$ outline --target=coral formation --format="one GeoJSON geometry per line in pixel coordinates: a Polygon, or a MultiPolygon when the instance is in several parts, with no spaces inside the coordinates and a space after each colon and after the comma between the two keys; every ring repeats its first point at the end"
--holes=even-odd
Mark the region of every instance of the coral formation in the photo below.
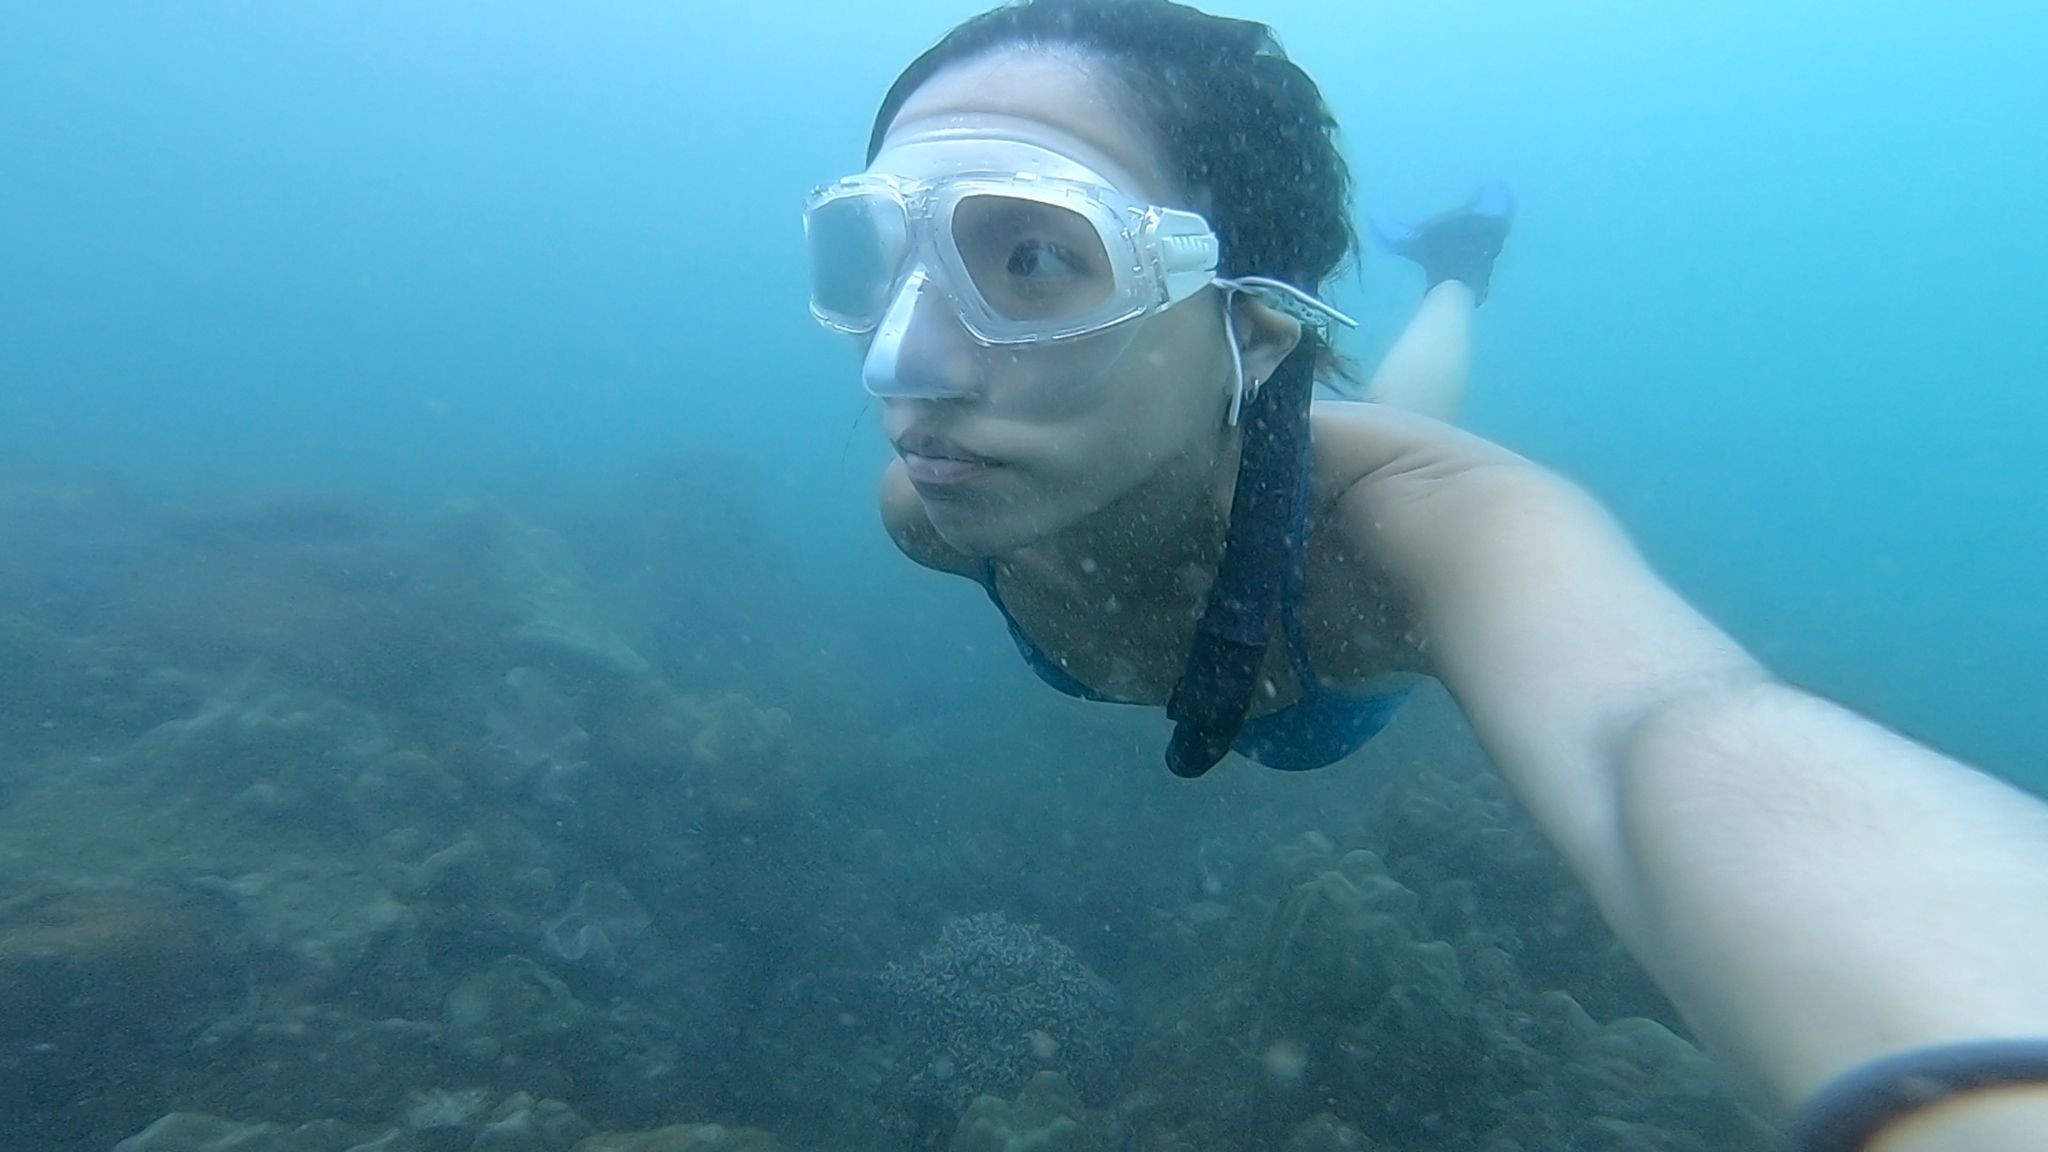
{"type": "Polygon", "coordinates": [[[918,1064],[906,1087],[913,1098],[940,1102],[956,1114],[977,1095],[1010,1093],[1041,1068],[1062,1072],[1087,1095],[1098,1099],[1114,1088],[1126,1042],[1121,1000],[1114,988],[1085,965],[1073,950],[1035,926],[1012,923],[1000,912],[959,917],[944,923],[936,941],[907,964],[890,964],[880,976],[899,1048],[918,1064]]]}
{"type": "Polygon", "coordinates": [[[1184,1087],[1165,1102],[1188,1125],[1212,1125],[1218,1117],[1270,1144],[1306,1139],[1302,1125],[1322,1123],[1322,1144],[1470,1152],[1516,1147],[1625,1147],[1681,1152],[1774,1147],[1771,1128],[1729,1100],[1713,1069],[1698,1052],[1656,1021],[1637,1018],[1600,1024],[1568,993],[1529,986],[1492,935],[1477,934],[1457,945],[1434,937],[1420,897],[1393,877],[1376,852],[1341,849],[1325,835],[1309,833],[1272,851],[1261,882],[1281,889],[1262,938],[1242,945],[1235,965],[1182,1005],[1179,1022],[1148,1034],[1139,1078],[1184,1087]],[[1333,1102],[1356,1102],[1321,1122],[1333,1102]]]}
{"type": "Polygon", "coordinates": [[[772,1135],[758,1130],[728,1127],[716,1124],[683,1124],[644,1132],[595,1135],[578,1144],[574,1152],[780,1152],[780,1147],[772,1135]]]}
{"type": "Polygon", "coordinates": [[[948,1147],[948,1152],[1096,1152],[1105,1145],[1090,1128],[1090,1119],[1077,1094],[1057,1072],[1043,1071],[1034,1074],[1023,1086],[1014,1102],[992,1095],[980,1095],[971,1102],[948,1147]]]}
{"type": "Polygon", "coordinates": [[[621,951],[630,947],[650,927],[651,919],[625,888],[614,880],[586,881],[562,915],[549,922],[542,934],[542,951],[551,958],[573,965],[581,965],[609,971],[622,962],[621,951]]]}
{"type": "Polygon", "coordinates": [[[899,641],[904,619],[848,611],[780,568],[758,531],[720,521],[727,502],[660,489],[536,514],[477,504],[403,524],[318,501],[219,510],[0,488],[0,766],[0,1097],[0,1148],[22,1152],[548,1152],[956,1149],[960,1152],[1489,1152],[1544,1148],[1766,1152],[1777,1137],[1737,1104],[1458,729],[1417,708],[1367,765],[1305,779],[1222,773],[1193,790],[1161,787],[1141,720],[1029,694],[995,707],[941,655],[899,641]],[[929,932],[937,909],[989,909],[929,932]],[[973,724],[937,720],[965,699],[973,724]]]}
{"type": "MultiPolygon", "coordinates": [[[[270,1122],[239,1122],[201,1113],[170,1113],[114,1146],[114,1152],[440,1152],[445,1149],[472,1152],[566,1152],[635,1147],[632,1137],[595,1137],[589,1124],[559,1100],[539,1100],[519,1092],[493,1105],[488,1094],[476,1089],[449,1090],[435,1089],[416,1093],[400,1116],[384,1124],[351,1125],[329,1120],[293,1125],[270,1122]]],[[[646,1148],[687,1148],[691,1145],[655,1143],[646,1148]]],[[[766,1146],[755,1144],[741,1147],[770,1152],[766,1146]]]]}

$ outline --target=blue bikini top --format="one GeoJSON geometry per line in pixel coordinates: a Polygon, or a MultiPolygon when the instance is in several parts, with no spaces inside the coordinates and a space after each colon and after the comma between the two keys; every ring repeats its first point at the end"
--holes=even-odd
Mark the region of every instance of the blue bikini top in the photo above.
{"type": "MultiPolygon", "coordinates": [[[[1408,689],[1358,695],[1337,691],[1324,684],[1313,669],[1302,611],[1304,565],[1291,563],[1279,608],[1282,634],[1291,667],[1301,687],[1301,698],[1284,709],[1245,719],[1233,749],[1256,763],[1284,771],[1306,771],[1330,765],[1359,749],[1390,722],[1408,693],[1408,689]]],[[[1107,696],[1078,681],[1024,632],[999,595],[993,560],[983,560],[977,578],[1000,613],[1021,656],[1042,681],[1063,694],[1090,701],[1123,704],[1140,703],[1107,696]]]]}

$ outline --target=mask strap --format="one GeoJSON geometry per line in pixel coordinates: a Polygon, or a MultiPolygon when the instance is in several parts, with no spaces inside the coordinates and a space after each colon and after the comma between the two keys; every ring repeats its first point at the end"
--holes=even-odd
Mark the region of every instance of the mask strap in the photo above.
{"type": "Polygon", "coordinates": [[[1238,342],[1235,335],[1234,322],[1234,301],[1237,290],[1234,286],[1224,285],[1224,305],[1226,338],[1233,364],[1234,386],[1227,418],[1227,426],[1234,427],[1239,423],[1243,403],[1252,389],[1246,377],[1238,342]]]}
{"type": "Polygon", "coordinates": [[[1256,388],[1247,380],[1234,325],[1234,299],[1238,292],[1246,293],[1295,320],[1327,343],[1331,319],[1349,327],[1357,327],[1356,320],[1311,294],[1282,281],[1260,276],[1247,276],[1236,278],[1215,277],[1212,283],[1223,290],[1226,336],[1232,358],[1236,383],[1228,414],[1227,425],[1235,427],[1239,421],[1243,404],[1256,388]]]}

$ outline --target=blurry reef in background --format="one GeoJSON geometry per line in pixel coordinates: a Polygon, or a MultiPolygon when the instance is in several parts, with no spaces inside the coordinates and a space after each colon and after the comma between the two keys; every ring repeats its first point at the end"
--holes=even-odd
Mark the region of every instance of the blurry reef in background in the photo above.
{"type": "Polygon", "coordinates": [[[745,473],[728,461],[691,457],[609,490],[434,509],[411,516],[320,498],[162,504],[109,488],[0,482],[0,944],[0,1143],[15,1152],[117,1148],[125,1152],[660,1152],[801,1149],[1386,1152],[1738,1152],[1778,1148],[1774,1132],[1732,1098],[1443,709],[1406,719],[1391,745],[1305,783],[1237,767],[1191,790],[1098,721],[1046,726],[1021,742],[1001,714],[1064,704],[988,699],[986,715],[932,715],[911,727],[854,654],[904,646],[911,614],[882,620],[792,576],[745,506],[745,473]]]}

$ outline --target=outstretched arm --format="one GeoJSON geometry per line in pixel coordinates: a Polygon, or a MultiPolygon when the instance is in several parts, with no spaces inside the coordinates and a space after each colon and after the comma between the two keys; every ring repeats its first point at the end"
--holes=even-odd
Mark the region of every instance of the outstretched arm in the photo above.
{"type": "MultiPolygon", "coordinates": [[[[2038,969],[2048,949],[2048,805],[1777,680],[1657,578],[1607,513],[1574,486],[1498,448],[1439,424],[1358,404],[1318,428],[1361,477],[1341,501],[1340,521],[1361,558],[1385,571],[1413,602],[1424,661],[1458,698],[1501,771],[1594,894],[1608,920],[1716,1052],[1789,1104],[1869,1059],[1914,1047],[1983,1037],[2048,1036],[2048,984],[2038,969]]],[[[1882,1152],[2038,1149],[2048,1126],[2048,1090],[1980,1097],[1919,1118],[1873,1146],[1882,1152]]]]}

